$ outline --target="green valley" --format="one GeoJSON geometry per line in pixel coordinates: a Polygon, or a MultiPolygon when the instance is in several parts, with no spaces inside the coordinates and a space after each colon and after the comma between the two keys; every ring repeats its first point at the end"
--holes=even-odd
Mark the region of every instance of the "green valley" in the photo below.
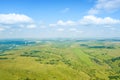
{"type": "Polygon", "coordinates": [[[63,40],[54,39],[52,40],[0,40],[0,79],[5,80],[120,80],[120,41],[111,39],[105,40],[80,40],[62,39],[63,40]]]}

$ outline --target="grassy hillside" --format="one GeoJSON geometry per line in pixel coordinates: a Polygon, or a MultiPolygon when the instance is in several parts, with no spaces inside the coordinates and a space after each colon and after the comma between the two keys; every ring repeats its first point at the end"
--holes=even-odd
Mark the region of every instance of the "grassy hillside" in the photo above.
{"type": "Polygon", "coordinates": [[[120,42],[118,41],[96,41],[98,40],[92,41],[87,41],[69,40],[44,40],[40,41],[35,41],[31,43],[24,42],[20,45],[13,42],[9,43],[6,44],[1,41],[0,46],[1,47],[0,54],[0,79],[5,80],[120,80],[120,42]],[[10,49],[11,46],[15,46],[11,48],[10,49]]]}

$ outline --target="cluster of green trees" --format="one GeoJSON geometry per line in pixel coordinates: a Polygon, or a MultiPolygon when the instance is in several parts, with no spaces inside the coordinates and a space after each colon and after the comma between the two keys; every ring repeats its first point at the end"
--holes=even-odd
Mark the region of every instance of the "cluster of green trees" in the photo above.
{"type": "Polygon", "coordinates": [[[80,44],[80,46],[87,47],[87,48],[91,48],[102,49],[104,48],[109,49],[114,49],[116,48],[112,45],[106,45],[108,46],[102,45],[96,45],[96,46],[85,44],[80,44]]]}

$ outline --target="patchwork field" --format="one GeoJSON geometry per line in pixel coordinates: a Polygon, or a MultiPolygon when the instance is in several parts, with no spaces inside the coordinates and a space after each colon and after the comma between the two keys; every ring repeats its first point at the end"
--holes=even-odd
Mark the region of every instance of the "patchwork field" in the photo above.
{"type": "Polygon", "coordinates": [[[120,80],[120,41],[118,40],[66,40],[62,39],[64,40],[0,40],[0,79],[3,80],[120,80]]]}

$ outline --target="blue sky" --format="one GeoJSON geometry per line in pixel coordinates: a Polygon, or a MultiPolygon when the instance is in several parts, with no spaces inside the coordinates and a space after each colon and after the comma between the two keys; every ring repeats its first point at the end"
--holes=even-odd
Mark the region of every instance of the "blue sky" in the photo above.
{"type": "Polygon", "coordinates": [[[120,37],[120,16],[119,18],[120,10],[120,0],[0,0],[0,38],[105,38],[120,37]]]}

